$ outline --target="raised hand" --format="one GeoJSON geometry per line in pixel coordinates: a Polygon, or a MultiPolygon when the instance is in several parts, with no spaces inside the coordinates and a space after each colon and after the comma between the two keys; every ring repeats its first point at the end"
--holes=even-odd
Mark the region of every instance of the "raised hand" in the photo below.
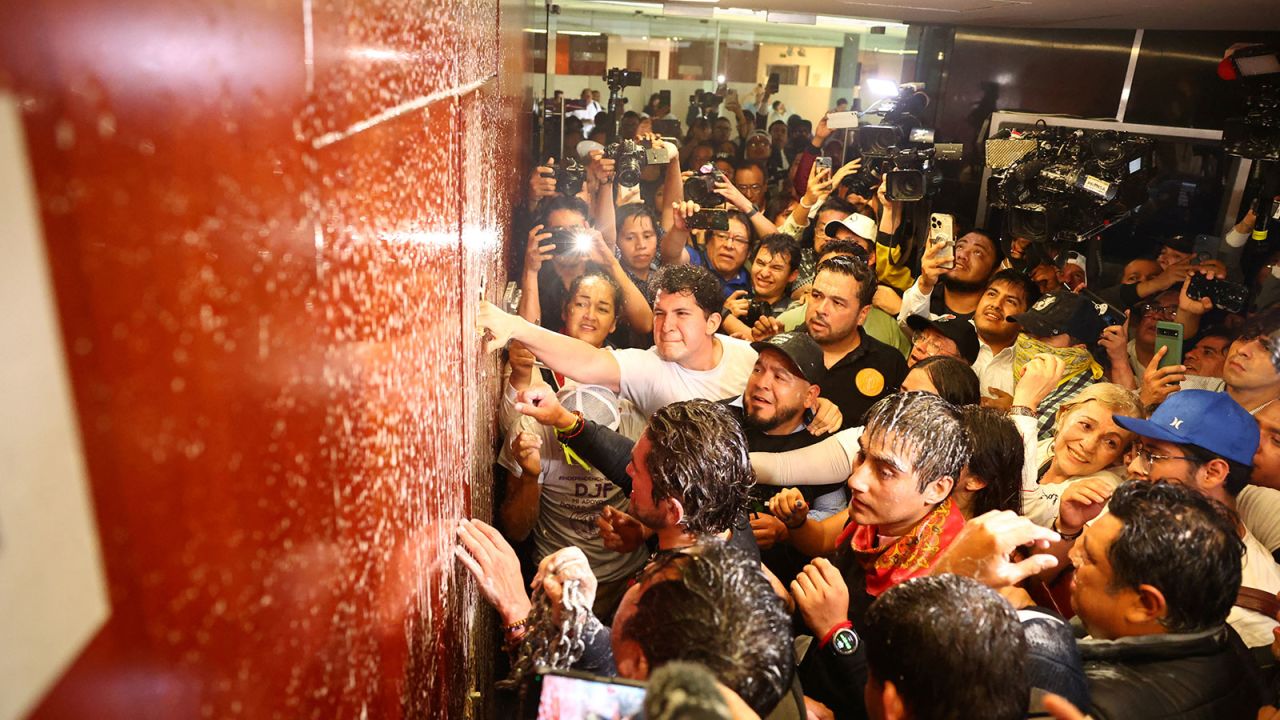
{"type": "Polygon", "coordinates": [[[1106,505],[1114,490],[1110,483],[1100,478],[1088,478],[1072,484],[1062,493],[1056,527],[1062,534],[1073,535],[1082,530],[1085,525],[1099,515],[1106,505]]]}
{"type": "Polygon", "coordinates": [[[1010,511],[989,511],[967,522],[961,532],[942,554],[930,572],[934,574],[950,573],[971,577],[995,589],[1014,585],[1031,576],[1058,564],[1058,558],[1048,554],[1033,554],[1017,563],[1011,560],[1012,553],[1020,547],[1027,546],[1045,548],[1051,543],[1060,539],[1058,534],[1010,511]]]}
{"type": "Polygon", "coordinates": [[[767,339],[784,331],[784,327],[781,322],[772,316],[762,315],[757,321],[752,329],[752,335],[754,340],[759,341],[767,339]]]}
{"type": "Polygon", "coordinates": [[[1144,406],[1148,406],[1160,404],[1171,394],[1179,390],[1182,382],[1186,377],[1186,365],[1171,365],[1160,368],[1159,363],[1166,356],[1168,349],[1167,345],[1158,348],[1144,370],[1142,385],[1140,392],[1140,399],[1144,406]]]}
{"type": "Polygon", "coordinates": [[[802,617],[809,628],[818,637],[825,636],[835,625],[848,620],[849,592],[841,574],[826,558],[817,558],[802,571],[790,585],[791,592],[802,617]]]}
{"type": "Polygon", "coordinates": [[[775,494],[768,502],[768,508],[771,515],[780,521],[789,529],[795,529],[804,524],[810,509],[801,492],[795,488],[786,488],[775,494]]]}
{"type": "Polygon", "coordinates": [[[454,551],[457,558],[473,576],[481,594],[498,612],[505,626],[527,618],[531,609],[529,598],[524,589],[519,560],[513,549],[497,529],[477,519],[469,520],[463,519],[456,530],[460,544],[454,551]]]}
{"type": "Polygon", "coordinates": [[[644,526],[634,517],[611,506],[606,506],[596,521],[602,542],[605,547],[616,552],[623,553],[634,552],[645,540],[644,526]]]}
{"type": "Polygon", "coordinates": [[[749,310],[751,301],[746,290],[736,290],[723,302],[723,307],[726,312],[740,318],[746,315],[749,310]]]}
{"type": "Polygon", "coordinates": [[[566,428],[575,420],[574,416],[561,405],[555,393],[549,386],[540,385],[519,392],[516,398],[515,409],[522,414],[532,417],[542,425],[555,428],[566,428]]]}
{"type": "Polygon", "coordinates": [[[1061,359],[1051,355],[1042,353],[1035,356],[1025,365],[1023,375],[1018,381],[1013,394],[1013,405],[1027,407],[1033,410],[1037,409],[1039,404],[1060,383],[1064,370],[1064,364],[1061,359]]]}

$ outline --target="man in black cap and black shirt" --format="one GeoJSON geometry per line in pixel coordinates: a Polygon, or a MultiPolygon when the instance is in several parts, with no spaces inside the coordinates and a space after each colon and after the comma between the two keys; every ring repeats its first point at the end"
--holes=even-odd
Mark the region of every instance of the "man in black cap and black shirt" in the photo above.
{"type": "MultiPolygon", "coordinates": [[[[725,402],[740,422],[751,452],[783,452],[803,448],[822,439],[805,430],[816,408],[821,382],[826,373],[822,351],[812,337],[799,331],[779,334],[751,345],[759,354],[742,397],[725,402]]],[[[785,525],[764,510],[765,504],[777,491],[776,486],[753,487],[751,494],[752,513],[751,524],[764,561],[780,577],[792,577],[807,561],[785,543],[788,535],[785,525]]],[[[847,507],[848,497],[844,482],[801,487],[806,502],[819,519],[832,515],[847,507]]]]}
{"type": "Polygon", "coordinates": [[[908,368],[924,359],[933,356],[948,356],[960,359],[972,366],[979,354],[980,346],[975,326],[970,321],[958,318],[953,315],[943,315],[931,319],[923,316],[913,315],[907,318],[907,326],[915,333],[912,351],[908,359],[908,368]]]}
{"type": "Polygon", "coordinates": [[[843,414],[843,428],[861,426],[864,413],[878,400],[897,391],[907,372],[907,365],[901,353],[888,345],[867,335],[862,326],[869,312],[876,285],[876,274],[862,261],[850,256],[834,256],[819,264],[806,307],[805,326],[822,351],[827,374],[822,396],[836,405],[843,414]]]}

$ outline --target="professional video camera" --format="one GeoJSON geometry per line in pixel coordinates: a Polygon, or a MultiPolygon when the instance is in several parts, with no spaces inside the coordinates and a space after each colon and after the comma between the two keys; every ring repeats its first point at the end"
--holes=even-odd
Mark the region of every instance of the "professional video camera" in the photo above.
{"type": "Polygon", "coordinates": [[[1263,45],[1251,45],[1233,49],[1219,66],[1219,75],[1227,80],[1241,79],[1246,96],[1243,116],[1229,118],[1225,121],[1222,142],[1224,149],[1230,154],[1250,159],[1280,161],[1280,56],[1276,48],[1263,45]]]}
{"type": "Polygon", "coordinates": [[[620,119],[625,109],[626,99],[621,93],[624,87],[635,87],[641,84],[642,72],[616,68],[609,68],[602,77],[610,91],[607,107],[608,115],[613,118],[615,125],[620,119]]]}
{"type": "Polygon", "coordinates": [[[622,139],[605,147],[605,156],[615,160],[615,175],[617,184],[626,187],[633,187],[639,184],[642,170],[650,164],[665,164],[671,161],[670,154],[665,144],[655,147],[629,139],[622,139]]]}
{"type": "Polygon", "coordinates": [[[1126,216],[1146,199],[1154,141],[1148,137],[1115,131],[1090,131],[1051,127],[1040,127],[1029,131],[1005,130],[986,142],[986,166],[992,170],[993,192],[989,195],[992,206],[1006,209],[1009,234],[1037,242],[1083,242],[1126,216]]]}
{"type": "Polygon", "coordinates": [[[935,193],[941,185],[942,177],[936,162],[961,159],[964,145],[955,143],[935,143],[933,130],[924,128],[920,116],[930,102],[918,83],[900,86],[898,96],[880,101],[861,114],[857,137],[864,163],[859,173],[846,180],[852,190],[866,197],[874,193],[883,175],[886,180],[886,194],[889,200],[907,202],[919,201],[935,193]]]}

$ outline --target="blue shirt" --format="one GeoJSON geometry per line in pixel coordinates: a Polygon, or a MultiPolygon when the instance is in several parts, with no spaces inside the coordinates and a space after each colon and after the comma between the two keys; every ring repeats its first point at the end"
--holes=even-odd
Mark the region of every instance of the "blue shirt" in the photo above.
{"type": "Polygon", "coordinates": [[[723,299],[727,299],[733,292],[740,290],[751,292],[752,288],[749,276],[745,269],[739,268],[735,276],[729,280],[725,280],[709,263],[702,248],[691,245],[687,247],[690,259],[690,264],[708,268],[721,284],[723,299]]]}

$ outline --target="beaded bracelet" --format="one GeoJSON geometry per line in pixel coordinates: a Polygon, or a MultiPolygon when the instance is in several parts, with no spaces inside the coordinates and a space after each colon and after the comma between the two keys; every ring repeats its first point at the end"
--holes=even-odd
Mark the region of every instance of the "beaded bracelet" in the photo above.
{"type": "Polygon", "coordinates": [[[557,437],[562,441],[571,439],[578,436],[582,432],[585,427],[585,420],[583,414],[579,411],[572,412],[576,417],[575,422],[565,429],[556,428],[557,437]]]}

